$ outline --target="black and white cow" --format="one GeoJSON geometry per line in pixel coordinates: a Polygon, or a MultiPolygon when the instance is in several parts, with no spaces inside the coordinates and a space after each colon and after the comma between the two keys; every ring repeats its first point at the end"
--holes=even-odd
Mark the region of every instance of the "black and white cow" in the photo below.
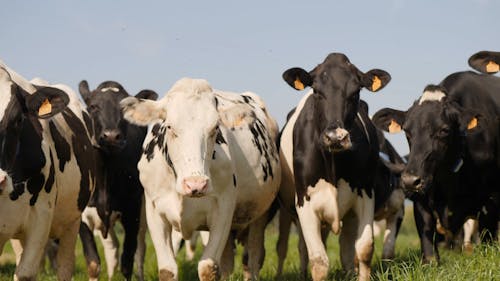
{"type": "MultiPolygon", "coordinates": [[[[108,235],[100,235],[104,246],[107,265],[108,278],[111,279],[118,263],[118,240],[114,230],[113,223],[117,215],[122,223],[125,233],[121,258],[121,271],[128,281],[131,277],[133,270],[133,258],[137,248],[143,196],[143,188],[139,180],[139,173],[137,169],[137,164],[142,154],[142,145],[147,132],[147,128],[131,124],[124,119],[120,106],[120,101],[130,96],[124,88],[119,83],[112,81],[103,82],[94,90],[90,92],[87,80],[79,83],[79,91],[87,105],[87,109],[93,122],[98,150],[100,150],[105,180],[105,188],[93,194],[88,206],[82,215],[82,225],[80,229],[80,234],[87,262],[90,280],[97,280],[99,274],[100,262],[94,238],[93,232],[97,230],[98,234],[109,232],[108,235]]],[[[144,242],[144,231],[139,237],[138,263],[139,279],[143,281],[144,242]]],[[[136,98],[156,100],[158,95],[150,90],[143,90],[135,96],[136,98]]],[[[145,224],[145,217],[141,223],[145,224]]]]}
{"type": "Polygon", "coordinates": [[[426,87],[421,97],[406,111],[402,111],[386,108],[379,111],[374,115],[373,120],[380,128],[394,132],[404,130],[410,146],[410,152],[407,166],[402,175],[403,186],[417,193],[412,196],[414,203],[414,216],[421,241],[424,263],[440,259],[435,241],[437,220],[446,230],[449,236],[459,232],[468,218],[479,218],[479,229],[487,230],[486,240],[491,239],[497,231],[498,205],[493,197],[499,192],[500,181],[498,177],[500,144],[499,134],[500,94],[500,78],[471,72],[458,72],[447,76],[438,86],[432,85],[426,87]]]}
{"type": "Polygon", "coordinates": [[[249,227],[246,244],[249,251],[248,274],[256,279],[262,262],[264,231],[267,216],[263,216],[273,201],[278,191],[281,173],[277,150],[275,144],[277,133],[277,124],[269,115],[261,99],[250,91],[242,94],[213,90],[207,81],[199,79],[183,78],[175,83],[166,96],[157,102],[132,98],[125,99],[121,102],[126,120],[141,125],[154,124],[144,143],[144,153],[138,165],[141,182],[144,186],[148,226],[157,255],[160,280],[178,280],[177,267],[171,241],[171,229],[181,232],[184,238],[190,238],[195,230],[210,230],[209,239],[198,265],[199,280],[215,280],[220,272],[226,273],[233,257],[232,239],[228,239],[229,235],[249,227]]]}
{"type": "Polygon", "coordinates": [[[74,250],[82,213],[98,181],[96,165],[97,153],[92,142],[92,123],[77,96],[70,88],[64,85],[38,86],[31,83],[0,62],[0,222],[0,251],[8,239],[18,239],[23,249],[18,262],[14,278],[18,280],[35,280],[48,238],[58,239],[59,243],[57,276],[59,280],[71,280],[75,261],[74,250]]]}
{"type": "Polygon", "coordinates": [[[323,280],[327,277],[329,262],[321,235],[321,224],[325,225],[335,233],[340,233],[341,262],[345,270],[350,270],[356,267],[359,273],[359,280],[369,280],[371,269],[370,265],[373,252],[373,223],[375,203],[374,196],[376,169],[379,153],[379,147],[376,130],[365,111],[358,111],[360,102],[359,93],[363,87],[373,92],[382,89],[390,80],[390,75],[386,71],[375,69],[363,74],[344,54],[332,53],[320,64],[310,72],[300,68],[292,68],[284,72],[283,78],[289,85],[298,90],[308,87],[313,88],[301,101],[285,126],[281,136],[280,157],[282,162],[283,180],[290,182],[295,189],[296,199],[288,203],[292,207],[296,204],[296,208],[307,247],[313,280],[323,280]]]}

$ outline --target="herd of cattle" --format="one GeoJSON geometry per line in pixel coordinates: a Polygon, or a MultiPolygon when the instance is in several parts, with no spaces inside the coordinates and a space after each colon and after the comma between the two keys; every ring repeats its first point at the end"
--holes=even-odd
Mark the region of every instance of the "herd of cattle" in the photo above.
{"type": "Polygon", "coordinates": [[[281,132],[260,97],[251,92],[235,93],[213,89],[206,80],[186,78],[177,81],[161,100],[154,91],[144,90],[131,97],[119,83],[106,81],[91,91],[86,80],[79,84],[82,101],[68,86],[51,84],[40,79],[27,80],[0,61],[0,252],[10,239],[16,254],[15,280],[36,280],[38,266],[49,248],[56,248],[55,266],[58,280],[71,280],[75,261],[75,246],[78,233],[82,241],[90,280],[97,280],[100,273],[100,260],[93,235],[101,236],[110,279],[118,264],[127,281],[131,279],[135,260],[139,278],[143,281],[144,237],[148,228],[156,251],[159,280],[178,280],[176,255],[180,237],[188,240],[201,232],[206,246],[198,263],[199,280],[217,280],[233,271],[235,241],[244,244],[243,268],[246,281],[257,279],[264,260],[264,234],[266,226],[279,209],[280,235],[277,247],[279,259],[278,274],[282,271],[291,223],[296,223],[300,238],[301,274],[306,278],[308,263],[313,280],[326,280],[329,262],[324,243],[329,231],[339,235],[341,264],[345,270],[356,270],[359,280],[369,280],[374,246],[374,221],[385,219],[388,225],[384,235],[383,259],[393,258],[395,241],[403,217],[405,197],[413,201],[415,219],[424,262],[440,261],[437,245],[440,240],[455,241],[461,234],[462,248],[470,250],[472,233],[480,233],[482,242],[496,240],[500,211],[500,78],[490,74],[499,72],[500,52],[483,51],[471,56],[468,64],[481,73],[469,71],[452,73],[438,85],[429,85],[408,110],[384,108],[369,118],[368,105],[360,99],[360,90],[379,91],[391,81],[390,74],[377,68],[363,73],[343,54],[333,53],[311,71],[293,67],[283,73],[284,81],[297,90],[311,89],[290,113],[281,132]],[[382,130],[391,132],[405,131],[410,149],[409,156],[401,157],[384,137],[382,130]],[[118,241],[113,226],[116,220],[121,220],[125,234],[122,255],[118,255],[118,241]]]}

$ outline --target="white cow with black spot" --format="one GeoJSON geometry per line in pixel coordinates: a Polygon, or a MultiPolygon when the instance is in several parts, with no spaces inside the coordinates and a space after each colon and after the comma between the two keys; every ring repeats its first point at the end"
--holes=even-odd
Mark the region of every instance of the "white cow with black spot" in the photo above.
{"type": "Polygon", "coordinates": [[[127,98],[121,102],[125,118],[131,122],[140,125],[155,124],[144,141],[144,153],[138,165],[140,176],[145,191],[147,222],[157,254],[160,280],[178,280],[178,271],[172,246],[171,229],[179,231],[186,240],[197,230],[210,230],[210,235],[208,243],[198,264],[198,273],[200,280],[213,280],[218,278],[220,272],[225,273],[232,271],[233,247],[231,235],[249,226],[248,244],[249,256],[247,278],[257,278],[263,255],[264,229],[267,217],[263,215],[268,209],[277,194],[281,175],[278,152],[275,145],[277,130],[276,122],[270,117],[261,99],[256,95],[249,92],[238,94],[215,90],[204,80],[185,78],[175,83],[163,99],[156,101],[127,98]]]}

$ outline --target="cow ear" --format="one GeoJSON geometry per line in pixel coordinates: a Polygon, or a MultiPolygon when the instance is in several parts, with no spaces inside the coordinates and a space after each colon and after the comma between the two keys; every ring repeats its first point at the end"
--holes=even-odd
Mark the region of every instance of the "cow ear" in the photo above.
{"type": "Polygon", "coordinates": [[[80,94],[84,100],[87,105],[89,105],[89,101],[91,96],[91,92],[89,88],[88,82],[86,80],[82,80],[79,84],[79,90],[80,94]]]}
{"type": "Polygon", "coordinates": [[[482,51],[471,56],[468,61],[469,65],[476,70],[480,72],[488,74],[492,74],[496,73],[500,71],[500,52],[482,51]]]}
{"type": "Polygon", "coordinates": [[[25,97],[25,101],[26,107],[29,113],[39,118],[45,119],[49,118],[62,111],[66,108],[69,102],[69,97],[66,93],[59,89],[51,87],[42,87],[37,89],[37,91],[32,94],[25,97]]]}
{"type": "Polygon", "coordinates": [[[406,116],[406,112],[393,109],[389,108],[385,108],[378,111],[373,115],[372,120],[375,125],[382,130],[392,133],[397,133],[402,130],[402,126],[405,121],[406,116]]]}
{"type": "Polygon", "coordinates": [[[151,90],[142,90],[136,95],[135,96],[136,98],[141,99],[147,99],[151,100],[156,101],[158,97],[158,94],[155,92],[151,90]]]}
{"type": "Polygon", "coordinates": [[[282,76],[283,78],[287,83],[289,85],[293,88],[297,90],[302,90],[308,87],[312,86],[312,84],[313,80],[311,76],[308,72],[301,68],[290,68],[284,72],[282,76]]]}
{"type": "Polygon", "coordinates": [[[255,113],[246,105],[240,104],[236,104],[227,108],[219,109],[219,116],[221,121],[224,126],[230,129],[235,129],[243,127],[243,126],[253,124],[256,118],[255,113]]]}
{"type": "Polygon", "coordinates": [[[159,102],[146,99],[138,99],[135,97],[128,97],[120,101],[120,105],[122,109],[123,113],[125,119],[131,123],[141,126],[146,126],[155,123],[164,121],[166,117],[166,111],[159,103],[159,102]]]}
{"type": "Polygon", "coordinates": [[[391,78],[390,74],[387,72],[383,70],[377,69],[373,69],[362,75],[361,80],[362,86],[371,91],[371,92],[375,92],[378,91],[383,88],[390,82],[391,78]]]}

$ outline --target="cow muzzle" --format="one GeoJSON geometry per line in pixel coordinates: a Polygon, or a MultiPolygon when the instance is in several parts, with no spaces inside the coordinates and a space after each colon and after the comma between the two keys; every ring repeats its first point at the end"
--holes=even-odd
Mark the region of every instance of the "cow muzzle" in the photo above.
{"type": "Polygon", "coordinates": [[[12,182],[7,174],[7,173],[2,170],[0,170],[0,195],[4,194],[8,194],[13,191],[13,189],[12,182]]]}
{"type": "Polygon", "coordinates": [[[322,143],[327,150],[331,152],[343,151],[352,148],[352,143],[350,137],[350,135],[348,131],[342,128],[336,128],[334,129],[325,131],[322,136],[322,143]]]}
{"type": "Polygon", "coordinates": [[[401,178],[404,188],[407,190],[415,192],[422,192],[424,188],[424,182],[421,177],[411,174],[407,172],[403,172],[401,176],[401,178]]]}
{"type": "Polygon", "coordinates": [[[183,179],[182,183],[182,187],[184,192],[184,195],[191,197],[201,197],[205,195],[207,193],[208,189],[208,177],[204,176],[191,176],[183,179]]]}
{"type": "Polygon", "coordinates": [[[100,147],[109,152],[119,152],[125,147],[126,143],[125,137],[121,131],[117,129],[113,129],[111,130],[104,130],[99,137],[99,140],[98,140],[100,147]]]}

